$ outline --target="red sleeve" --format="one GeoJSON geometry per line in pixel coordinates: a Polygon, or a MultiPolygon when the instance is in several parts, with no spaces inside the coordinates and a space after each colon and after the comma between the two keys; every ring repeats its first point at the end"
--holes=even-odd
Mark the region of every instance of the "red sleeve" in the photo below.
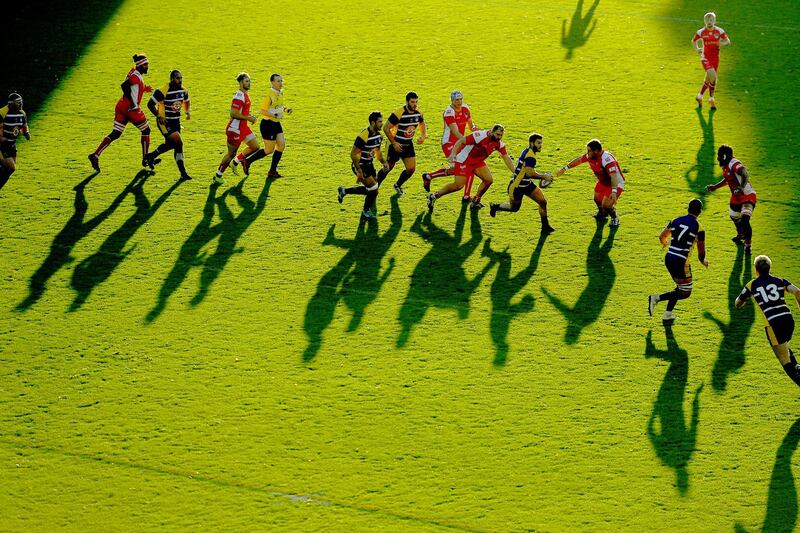
{"type": "Polygon", "coordinates": [[[589,155],[584,153],[581,157],[579,163],[579,164],[588,162],[589,161],[588,156],[589,155]]]}
{"type": "Polygon", "coordinates": [[[498,149],[498,152],[504,156],[507,155],[507,150],[505,145],[501,143],[498,149]]]}
{"type": "Polygon", "coordinates": [[[744,167],[744,166],[741,162],[737,161],[733,166],[731,169],[732,171],[733,172],[738,174],[744,167]]]}
{"type": "Polygon", "coordinates": [[[455,124],[456,122],[455,117],[451,115],[445,115],[444,120],[444,121],[446,125],[455,124]]]}
{"type": "Polygon", "coordinates": [[[474,134],[469,134],[471,135],[466,136],[465,141],[465,145],[473,145],[477,144],[475,139],[474,134]]]}
{"type": "Polygon", "coordinates": [[[237,98],[234,98],[232,101],[231,108],[241,111],[242,110],[245,102],[237,98]]]}
{"type": "Polygon", "coordinates": [[[696,32],[692,40],[694,42],[695,42],[700,39],[701,39],[700,31],[696,32]]]}

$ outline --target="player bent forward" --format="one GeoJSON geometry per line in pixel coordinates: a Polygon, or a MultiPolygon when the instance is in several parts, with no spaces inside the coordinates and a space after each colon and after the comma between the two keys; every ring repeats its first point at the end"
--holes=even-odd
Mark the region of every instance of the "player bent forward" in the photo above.
{"type": "Polygon", "coordinates": [[[775,277],[770,274],[771,264],[770,258],[765,255],[760,255],[755,258],[754,263],[758,276],[745,286],[735,302],[737,308],[743,307],[748,299],[752,296],[758,305],[767,324],[765,328],[766,335],[775,354],[787,375],[798,385],[800,385],[800,367],[791,349],[788,345],[792,338],[794,327],[794,321],[790,310],[785,301],[785,291],[791,292],[800,305],[800,289],[786,279],[775,277]]]}

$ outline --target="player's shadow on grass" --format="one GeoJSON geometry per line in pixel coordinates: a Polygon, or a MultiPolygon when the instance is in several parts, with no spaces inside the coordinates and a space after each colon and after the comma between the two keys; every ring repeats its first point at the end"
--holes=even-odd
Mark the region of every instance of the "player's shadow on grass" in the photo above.
{"type": "MultiPolygon", "coordinates": [[[[477,248],[482,239],[481,227],[477,210],[470,210],[470,236],[466,242],[461,242],[464,231],[467,208],[467,204],[463,204],[452,235],[435,225],[429,213],[418,215],[411,228],[412,232],[416,233],[431,244],[431,248],[419,262],[412,273],[408,293],[399,313],[401,331],[396,342],[397,347],[405,347],[414,326],[422,321],[429,307],[455,309],[462,321],[469,316],[470,297],[497,260],[489,254],[489,262],[472,279],[468,279],[464,267],[465,262],[477,248]]],[[[490,239],[484,243],[484,250],[490,250],[490,239]]]]}
{"type": "Polygon", "coordinates": [[[766,514],[762,531],[767,532],[787,532],[794,531],[797,525],[798,509],[798,498],[792,470],[792,457],[797,448],[800,441],[800,418],[791,427],[782,442],[778,450],[770,481],[766,514]]]}
{"type": "Polygon", "coordinates": [[[490,334],[496,349],[494,361],[494,366],[505,366],[509,348],[507,337],[511,321],[520,314],[530,312],[534,306],[534,297],[530,293],[523,296],[519,302],[512,304],[511,299],[524,288],[536,272],[541,254],[548,235],[544,233],[540,235],[535,249],[527,266],[515,275],[511,277],[511,255],[506,251],[496,252],[489,247],[484,248],[483,255],[491,257],[498,263],[498,269],[490,290],[492,305],[492,312],[490,318],[490,334]]]}
{"type": "Polygon", "coordinates": [[[681,495],[686,495],[689,485],[688,464],[695,449],[700,406],[700,395],[705,385],[701,384],[695,392],[692,407],[691,419],[687,428],[684,412],[684,400],[688,378],[688,352],[680,348],[670,325],[665,325],[666,350],[657,349],[652,339],[652,330],[647,333],[645,353],[646,358],[657,357],[670,363],[654,404],[652,413],[647,424],[647,433],[656,453],[663,464],[675,470],[676,476],[676,485],[681,495]]]}
{"type": "Polygon", "coordinates": [[[354,332],[359,327],[367,308],[375,299],[394,268],[395,260],[390,258],[387,267],[381,272],[382,261],[399,234],[402,226],[402,215],[396,195],[391,198],[391,226],[380,236],[378,222],[361,219],[355,235],[352,239],[341,239],[334,236],[335,224],[330,227],[323,244],[339,247],[348,250],[339,262],[320,279],[316,291],[307,304],[304,321],[304,327],[308,340],[308,345],[303,355],[304,362],[308,363],[312,361],[319,351],[322,341],[322,334],[331,325],[337,305],[342,300],[352,313],[347,332],[354,332]]]}
{"type": "Polygon", "coordinates": [[[95,288],[109,278],[113,272],[135,248],[135,246],[126,249],[127,244],[139,229],[151,218],[178,187],[181,182],[177,181],[166,190],[155,202],[151,203],[143,190],[148,177],[153,174],[147,170],[142,170],[136,176],[126,190],[134,196],[135,210],[121,226],[107,237],[96,252],[79,263],[72,272],[71,287],[76,291],[76,295],[68,311],[76,311],[85,303],[95,288]]]}
{"type": "Polygon", "coordinates": [[[63,228],[54,238],[51,244],[49,255],[29,279],[29,295],[14,308],[20,312],[25,311],[38,301],[44,293],[49,279],[63,267],[74,260],[71,253],[75,245],[103,222],[117,209],[131,189],[138,177],[125,187],[105,209],[90,219],[85,220],[89,205],[85,195],[85,187],[98,174],[94,172],[75,186],[74,212],[63,228]]]}
{"type": "Polygon", "coordinates": [[[574,345],[578,340],[583,330],[597,320],[613,287],[616,275],[614,265],[609,255],[618,227],[611,227],[606,241],[602,244],[602,234],[605,221],[601,220],[597,222],[596,230],[589,244],[586,263],[586,270],[588,278],[588,283],[573,307],[569,307],[561,300],[549,292],[546,288],[541,288],[543,292],[554,306],[564,315],[568,322],[565,333],[565,343],[574,345]]]}
{"type": "Polygon", "coordinates": [[[727,299],[730,319],[727,325],[708,311],[704,312],[704,317],[714,322],[721,331],[722,336],[717,359],[712,370],[712,385],[717,392],[726,390],[729,375],[736,372],[744,366],[746,359],[745,349],[747,339],[754,322],[756,313],[754,303],[749,300],[742,309],[735,308],[735,302],[739,293],[746,283],[750,281],[752,276],[752,266],[748,256],[744,254],[743,247],[739,245],[728,283],[727,299]]]}
{"type": "Polygon", "coordinates": [[[707,121],[703,115],[702,108],[698,106],[696,110],[701,127],[703,140],[696,155],[696,164],[684,174],[687,184],[692,192],[699,197],[703,197],[707,194],[706,185],[715,182],[714,175],[716,167],[716,153],[713,121],[715,110],[710,110],[707,121]]]}
{"type": "Polygon", "coordinates": [[[192,307],[199,305],[207,295],[213,283],[225,267],[233,254],[243,252],[244,248],[237,247],[238,241],[250,226],[264,211],[270,188],[275,179],[267,177],[256,201],[250,200],[242,189],[247,178],[242,179],[237,185],[228,189],[215,200],[220,221],[213,231],[219,234],[216,250],[205,260],[200,277],[200,286],[197,293],[190,302],[192,307]],[[235,217],[233,212],[228,205],[227,201],[230,196],[234,198],[240,211],[235,217]]]}
{"type": "Polygon", "coordinates": [[[577,4],[571,20],[569,30],[567,30],[567,20],[562,21],[561,44],[567,51],[565,59],[570,60],[573,56],[574,50],[585,45],[588,40],[595,29],[597,24],[597,19],[593,20],[594,13],[599,4],[600,0],[595,0],[584,17],[583,12],[584,0],[579,0],[577,4]]]}

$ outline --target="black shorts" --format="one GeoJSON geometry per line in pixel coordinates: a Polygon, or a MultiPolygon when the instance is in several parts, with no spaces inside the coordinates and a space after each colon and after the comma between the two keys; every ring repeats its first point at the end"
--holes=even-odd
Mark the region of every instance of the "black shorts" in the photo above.
{"type": "Polygon", "coordinates": [[[692,277],[691,267],[686,260],[680,258],[671,254],[667,254],[665,257],[664,262],[667,269],[674,280],[688,279],[692,277]]]}
{"type": "MultiPolygon", "coordinates": [[[[369,163],[359,163],[359,165],[365,178],[371,177],[375,177],[377,176],[375,168],[373,162],[370,161],[369,163]]],[[[355,164],[353,163],[351,166],[353,173],[357,175],[355,164]]]]}
{"type": "MultiPolygon", "coordinates": [[[[523,180],[513,190],[513,197],[514,201],[521,201],[523,197],[533,193],[537,189],[537,185],[531,180],[523,180]]],[[[509,185],[509,189],[512,187],[509,185]]]]}
{"type": "Polygon", "coordinates": [[[178,119],[177,121],[167,120],[165,124],[157,123],[158,128],[161,133],[165,138],[176,132],[180,134],[181,128],[180,122],[178,119]]]}
{"type": "Polygon", "coordinates": [[[3,159],[8,158],[14,158],[17,156],[16,141],[4,141],[0,143],[0,153],[3,159]]]}
{"type": "Polygon", "coordinates": [[[408,144],[400,144],[402,151],[398,153],[395,149],[393,144],[390,144],[388,150],[387,160],[389,164],[395,163],[401,159],[416,157],[415,150],[413,143],[408,144]]]}
{"type": "Polygon", "coordinates": [[[791,315],[787,314],[770,320],[765,328],[766,335],[772,347],[789,342],[792,338],[794,327],[794,321],[791,315]]]}
{"type": "Polygon", "coordinates": [[[280,122],[270,120],[262,119],[260,123],[260,132],[263,140],[275,141],[278,134],[283,133],[283,130],[280,122]]]}

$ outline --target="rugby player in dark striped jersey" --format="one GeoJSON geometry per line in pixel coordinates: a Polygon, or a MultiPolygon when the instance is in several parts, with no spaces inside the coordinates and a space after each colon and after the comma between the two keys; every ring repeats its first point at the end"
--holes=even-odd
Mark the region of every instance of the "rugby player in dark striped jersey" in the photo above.
{"type": "Polygon", "coordinates": [[[416,168],[416,157],[413,140],[417,128],[421,130],[421,134],[416,144],[422,144],[426,140],[427,134],[424,118],[418,107],[418,96],[414,91],[406,94],[406,105],[394,111],[383,126],[383,130],[389,141],[388,156],[388,168],[380,170],[377,176],[378,184],[382,183],[388,174],[394,167],[397,161],[401,159],[405,167],[394,186],[396,193],[401,197],[404,193],[402,186],[414,173],[416,168]]]}
{"type": "Polygon", "coordinates": [[[2,134],[0,134],[0,190],[16,170],[16,140],[20,133],[29,141],[31,137],[28,127],[27,116],[23,109],[23,99],[18,93],[11,93],[8,98],[8,105],[0,109],[0,121],[2,125],[2,134]]]}
{"type": "Polygon", "coordinates": [[[188,91],[182,85],[182,75],[180,71],[174,69],[170,74],[169,84],[155,91],[146,105],[156,118],[158,128],[164,137],[165,141],[147,156],[154,161],[159,155],[174,149],[174,159],[181,175],[182,180],[192,179],[185,169],[183,150],[183,143],[181,135],[181,112],[185,108],[187,121],[191,119],[190,102],[188,91]]]}
{"type": "Polygon", "coordinates": [[[787,375],[798,385],[800,385],[800,367],[791,349],[788,345],[792,338],[794,327],[794,321],[790,310],[785,301],[785,292],[792,293],[800,306],[800,289],[788,280],[770,275],[771,259],[765,255],[759,255],[754,259],[754,264],[758,277],[749,282],[742,290],[735,303],[736,308],[742,308],[749,298],[753,297],[759,307],[766,322],[765,333],[775,354],[787,375]]]}
{"type": "Polygon", "coordinates": [[[659,237],[663,247],[668,248],[664,261],[666,267],[676,284],[675,290],[659,295],[650,295],[648,299],[648,311],[651,317],[656,305],[659,301],[668,301],[667,308],[663,316],[664,322],[671,322],[677,318],[673,311],[677,301],[689,298],[692,291],[692,273],[689,260],[696,245],[699,261],[708,268],[705,247],[705,233],[700,224],[698,218],[702,210],[702,202],[698,199],[694,199],[689,202],[687,215],[682,216],[670,221],[661,233],[659,237]]]}
{"type": "Polygon", "coordinates": [[[376,156],[382,166],[382,171],[388,170],[388,165],[381,151],[383,118],[381,112],[375,111],[370,114],[368,118],[369,126],[362,131],[356,138],[351,151],[351,167],[360,185],[348,188],[342,186],[338,187],[338,200],[340,204],[347,194],[365,195],[362,217],[368,219],[377,217],[371,210],[378,192],[379,185],[373,161],[376,156]]]}

